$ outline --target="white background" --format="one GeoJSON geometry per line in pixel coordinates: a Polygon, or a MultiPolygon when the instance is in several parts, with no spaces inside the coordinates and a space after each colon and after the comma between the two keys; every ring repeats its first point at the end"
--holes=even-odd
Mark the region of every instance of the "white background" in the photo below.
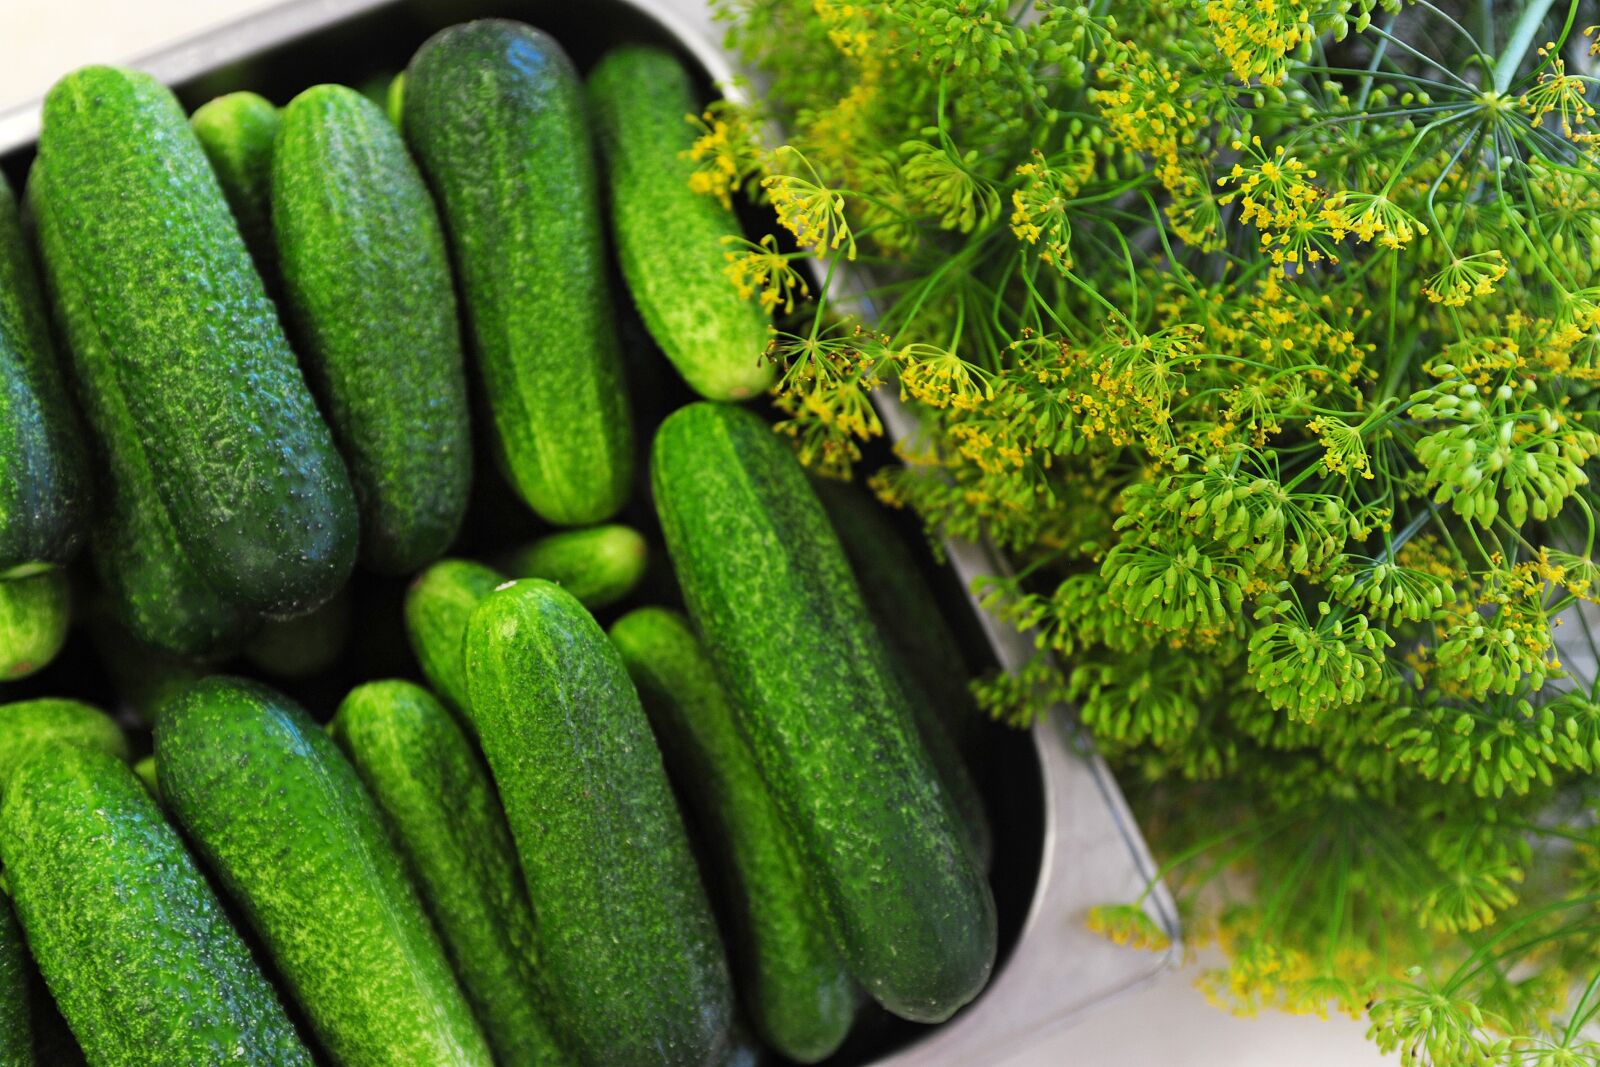
{"type": "MultiPolygon", "coordinates": [[[[1212,1007],[1192,988],[1193,972],[1173,972],[1142,991],[1128,996],[1021,1055],[988,1067],[1371,1067],[1386,1063],[1363,1039],[1364,1024],[1341,1017],[1328,1021],[1271,1014],[1248,1020],[1236,1019],[1212,1007]]],[[[39,95],[61,74],[84,63],[128,60],[246,12],[272,5],[259,0],[0,0],[0,109],[39,95]]]]}

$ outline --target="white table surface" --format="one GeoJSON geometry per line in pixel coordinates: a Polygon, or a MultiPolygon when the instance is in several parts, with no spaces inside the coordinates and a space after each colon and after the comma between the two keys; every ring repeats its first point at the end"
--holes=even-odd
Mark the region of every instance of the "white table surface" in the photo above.
{"type": "MultiPolygon", "coordinates": [[[[1340,1017],[1328,1021],[1270,1013],[1253,1019],[1237,1019],[1209,1005],[1192,986],[1193,970],[1175,971],[1017,1056],[989,1067],[1368,1067],[1394,1062],[1377,1055],[1363,1038],[1364,1024],[1340,1017]]],[[[92,62],[115,62],[148,53],[178,39],[272,4],[267,0],[0,0],[0,108],[37,96],[65,71],[92,62]]]]}

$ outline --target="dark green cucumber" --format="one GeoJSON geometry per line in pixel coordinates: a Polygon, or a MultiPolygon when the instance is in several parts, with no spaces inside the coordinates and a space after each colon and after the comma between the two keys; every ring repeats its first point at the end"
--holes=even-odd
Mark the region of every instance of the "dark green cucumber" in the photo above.
{"type": "Polygon", "coordinates": [[[590,610],[611,605],[627,596],[643,578],[648,562],[648,546],[643,536],[630,526],[613,524],[548,534],[511,555],[505,570],[513,578],[541,578],[559,584],[590,610]]]}
{"type": "Polygon", "coordinates": [[[696,402],[667,417],[653,443],[652,484],[666,540],[689,609],[731,696],[758,766],[797,840],[851,974],[889,1011],[919,1021],[941,1021],[977,995],[991,972],[997,946],[993,897],[962,830],[960,819],[919,738],[913,714],[861,598],[842,550],[797,460],[759,417],[735,407],[696,402]]]}
{"type": "Polygon", "coordinates": [[[39,698],[0,705],[0,794],[4,789],[14,768],[36,749],[59,746],[87,747],[101,751],[125,760],[130,756],[127,739],[115,721],[98,709],[75,700],[54,698],[39,698]]]}
{"type": "Polygon", "coordinates": [[[7,891],[0,884],[0,1067],[34,1067],[35,1061],[29,1001],[30,992],[29,959],[20,927],[15,918],[7,891]]]}
{"type": "Polygon", "coordinates": [[[162,717],[154,732],[158,782],[162,798],[257,933],[331,1057],[347,1067],[410,1064],[489,1067],[491,1054],[373,802],[332,740],[297,705],[261,684],[214,676],[192,686],[162,717]]]}
{"type": "Polygon", "coordinates": [[[65,642],[71,615],[70,590],[65,573],[56,568],[23,577],[0,579],[0,682],[13,681],[29,676],[49,664],[65,642]]]}
{"type": "Polygon", "coordinates": [[[466,661],[472,716],[506,811],[530,896],[535,904],[541,970],[556,1024],[582,1062],[595,1065],[704,1065],[725,1051],[731,1017],[731,991],[723,952],[689,844],[644,712],[617,651],[580,603],[553,583],[532,579],[505,585],[481,601],[468,624],[466,661]]]}
{"type": "Polygon", "coordinates": [[[429,692],[405,681],[379,681],[357,687],[342,702],[329,728],[386,816],[499,1062],[530,1067],[568,1063],[540,1007],[533,915],[501,804],[478,754],[451,714],[429,692]]]}
{"type": "Polygon", "coordinates": [[[464,653],[468,621],[479,602],[507,579],[503,574],[482,564],[466,560],[446,559],[433,564],[413,582],[407,593],[404,611],[410,645],[430,686],[449,704],[470,722],[464,653]]]}
{"type": "Polygon", "coordinates": [[[358,525],[349,480],[197,138],[172,94],[147,74],[92,66],[66,76],[48,94],[30,187],[47,279],[55,292],[91,423],[104,448],[113,453],[133,447],[189,561],[221,597],[272,614],[294,614],[321,603],[342,584],[354,561],[358,525]]]}
{"type": "Polygon", "coordinates": [[[598,193],[581,84],[569,59],[551,37],[518,22],[487,20],[452,26],[424,42],[405,72],[403,120],[407,137],[439,200],[460,275],[466,315],[506,472],[524,500],[543,518],[560,526],[601,522],[619,510],[629,490],[632,460],[631,429],[607,275],[598,193]]]}
{"type": "Polygon", "coordinates": [[[91,484],[85,452],[67,389],[61,375],[35,268],[20,226],[17,205],[8,184],[0,176],[0,578],[35,565],[64,563],[73,556],[86,535],[91,484]]]}
{"type": "Polygon", "coordinates": [[[975,730],[982,724],[968,684],[964,656],[906,541],[864,489],[818,477],[812,483],[850,563],[853,574],[904,690],[909,694],[921,737],[947,790],[962,815],[968,837],[985,867],[992,853],[992,838],[983,803],[963,753],[974,751],[980,740],[975,730]]]}
{"type": "Polygon", "coordinates": [[[710,837],[737,928],[732,951],[741,971],[740,987],[749,1018],[766,1043],[791,1060],[812,1064],[832,1054],[845,1039],[855,1014],[858,993],[830,936],[798,850],[758,772],[745,739],[738,733],[733,707],[686,617],[665,608],[645,607],[628,613],[614,624],[609,634],[630,674],[668,761],[695,811],[697,824],[710,837]]]}
{"type": "Polygon", "coordinates": [[[466,507],[472,472],[465,378],[450,265],[435,206],[398,132],[373,102],[344,86],[320,85],[300,94],[284,108],[273,159],[272,216],[287,300],[312,385],[347,461],[360,508],[363,563],[382,574],[408,574],[438,557],[455,537],[466,507]]]}
{"type": "Polygon", "coordinates": [[[0,856],[27,943],[57,1004],[95,1067],[142,1067],[151,1064],[309,1066],[312,1062],[278,999],[199,870],[145,788],[118,758],[90,748],[68,746],[33,753],[14,770],[0,809],[0,856]]]}
{"type": "Polygon", "coordinates": [[[266,99],[253,92],[241,91],[217,97],[197,109],[189,120],[213,169],[246,244],[270,291],[277,286],[277,254],[273,238],[271,212],[271,183],[274,142],[279,126],[279,110],[266,99]]]}
{"type": "Polygon", "coordinates": [[[310,613],[290,619],[265,621],[244,649],[243,654],[252,666],[275,678],[296,680],[311,677],[330,669],[338,662],[350,639],[352,626],[352,606],[348,589],[342,591],[310,613]]]}
{"type": "Polygon", "coordinates": [[[686,117],[701,111],[690,75],[672,54],[652,47],[626,46],[608,53],[589,76],[588,91],[609,190],[613,235],[622,272],[647,330],[690,387],[712,400],[743,400],[766,390],[774,379],[775,364],[763,357],[769,342],[770,314],[756,302],[741,295],[725,273],[729,251],[723,240],[741,234],[740,226],[730,207],[690,189],[690,179],[696,165],[685,156],[695,137],[686,117]]]}

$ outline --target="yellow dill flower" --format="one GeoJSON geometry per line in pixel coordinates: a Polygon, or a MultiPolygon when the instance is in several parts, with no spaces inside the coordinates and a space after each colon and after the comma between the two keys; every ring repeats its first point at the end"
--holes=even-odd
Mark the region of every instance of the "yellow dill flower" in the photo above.
{"type": "Polygon", "coordinates": [[[844,213],[844,196],[823,184],[815,169],[798,150],[790,146],[781,146],[774,155],[777,162],[796,161],[804,167],[810,176],[774,173],[762,179],[762,187],[781,224],[791,233],[801,248],[820,252],[844,248],[848,259],[856,257],[856,241],[844,213]]]}
{"type": "Polygon", "coordinates": [[[1508,268],[1502,253],[1496,250],[1452,259],[1451,263],[1430,278],[1423,286],[1423,292],[1430,301],[1452,307],[1463,307],[1473,298],[1491,294],[1496,284],[1506,275],[1508,268]]]}
{"type": "Polygon", "coordinates": [[[1213,42],[1229,63],[1235,76],[1243,83],[1256,79],[1267,85],[1282,85],[1288,74],[1287,57],[1313,38],[1312,10],[1307,4],[1281,0],[1210,0],[1205,5],[1206,17],[1211,26],[1213,42]]]}
{"type": "Polygon", "coordinates": [[[1341,192],[1330,198],[1329,205],[1344,228],[1353,233],[1362,242],[1377,242],[1386,248],[1395,249],[1403,248],[1419,235],[1426,236],[1429,231],[1427,226],[1390,199],[1386,193],[1370,194],[1350,192],[1341,192]]]}
{"type": "Polygon", "coordinates": [[[697,165],[690,177],[690,186],[697,194],[716,196],[725,207],[731,207],[731,194],[739,190],[747,179],[761,170],[761,152],[747,120],[742,111],[728,101],[717,101],[701,115],[686,115],[685,120],[699,131],[695,141],[681,155],[697,165]]]}
{"type": "Polygon", "coordinates": [[[1073,266],[1070,250],[1071,226],[1066,206],[1081,184],[1074,175],[1061,173],[1047,165],[1042,154],[1035,149],[1033,160],[1018,167],[1016,173],[1027,181],[1012,193],[1013,212],[1010,218],[1011,229],[1018,239],[1032,246],[1039,246],[1040,259],[1064,273],[1073,266]]]}
{"type": "Polygon", "coordinates": [[[894,353],[903,398],[907,397],[935,408],[953,407],[964,410],[973,410],[979,401],[993,397],[993,389],[986,373],[976,366],[963,360],[954,352],[928,344],[914,343],[905,346],[894,353]]]}
{"type": "Polygon", "coordinates": [[[1534,123],[1541,123],[1551,113],[1557,114],[1563,135],[1570,139],[1576,136],[1575,129],[1596,115],[1596,108],[1586,100],[1587,85],[1584,78],[1566,74],[1564,59],[1551,54],[1555,47],[1552,42],[1539,49],[1539,54],[1547,58],[1553,70],[1541,74],[1537,85],[1519,98],[1518,104],[1530,114],[1534,123]]]}
{"type": "Polygon", "coordinates": [[[1170,935],[1138,904],[1095,905],[1089,909],[1086,919],[1086,927],[1092,932],[1108,938],[1118,944],[1159,951],[1171,947],[1170,935]]]}
{"type": "Polygon", "coordinates": [[[804,278],[792,268],[788,256],[778,250],[775,237],[767,233],[757,244],[736,236],[723,237],[723,243],[733,249],[725,253],[726,264],[724,272],[744,299],[756,298],[764,309],[770,312],[780,308],[786,313],[793,312],[796,296],[805,297],[809,290],[804,278]]]}
{"type": "Polygon", "coordinates": [[[1371,480],[1374,476],[1370,466],[1370,458],[1358,427],[1354,427],[1334,416],[1318,416],[1309,423],[1308,427],[1324,447],[1323,465],[1331,472],[1349,477],[1357,475],[1371,480]]]}

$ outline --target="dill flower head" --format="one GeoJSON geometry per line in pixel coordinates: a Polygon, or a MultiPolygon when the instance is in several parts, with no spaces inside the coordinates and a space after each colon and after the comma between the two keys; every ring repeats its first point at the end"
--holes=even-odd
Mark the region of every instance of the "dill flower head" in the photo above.
{"type": "Polygon", "coordinates": [[[1471,299],[1490,295],[1509,270],[1504,255],[1496,249],[1476,254],[1453,258],[1450,263],[1424,283],[1422,291],[1430,301],[1452,307],[1464,307],[1471,299]]]}

